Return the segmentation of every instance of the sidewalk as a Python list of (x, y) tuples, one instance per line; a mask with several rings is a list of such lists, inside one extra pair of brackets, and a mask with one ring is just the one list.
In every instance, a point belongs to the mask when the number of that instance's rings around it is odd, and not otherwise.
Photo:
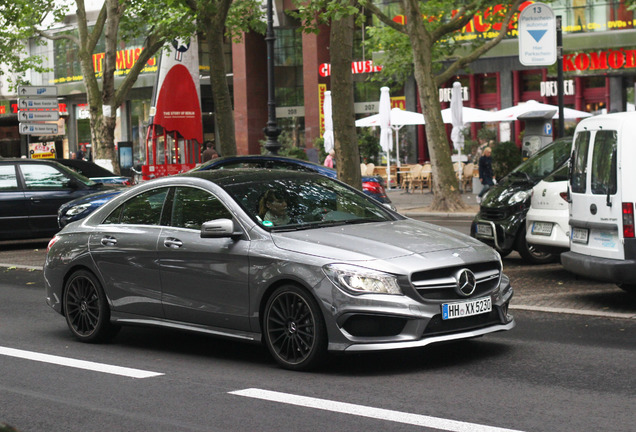
[(433, 200), (433, 194), (427, 191), (421, 192), (419, 190), (409, 193), (401, 189), (387, 190), (387, 194), (398, 212), (406, 216), (438, 216), (450, 218), (461, 218), (472, 219), (478, 213), (479, 209), (476, 199), (476, 195), (471, 192), (465, 192), (461, 194), (464, 201), (467, 206), (466, 210), (462, 212), (434, 212), (429, 208)]

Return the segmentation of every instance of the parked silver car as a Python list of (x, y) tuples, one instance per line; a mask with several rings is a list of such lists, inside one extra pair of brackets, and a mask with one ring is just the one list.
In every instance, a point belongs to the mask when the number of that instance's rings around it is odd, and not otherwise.
[(98, 342), (113, 336), (122, 324), (147, 324), (195, 331), (249, 341), (263, 341), (278, 363), (288, 369), (307, 369), (320, 363), (328, 352), (348, 352), (420, 347), (431, 343), (469, 338), (513, 328), (515, 323), (507, 308), (513, 292), (496, 250), (458, 232), (405, 218), (341, 182), (314, 173), (241, 169), (193, 172), (143, 183), (117, 196), (84, 219), (67, 225), (50, 243), (44, 270), (47, 304), (65, 317), (71, 333), (81, 341)]

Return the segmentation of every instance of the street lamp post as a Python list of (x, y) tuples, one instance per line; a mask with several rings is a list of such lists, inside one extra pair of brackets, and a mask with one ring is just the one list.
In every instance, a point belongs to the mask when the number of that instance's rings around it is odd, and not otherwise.
[(265, 38), (267, 49), (267, 73), (268, 95), (268, 120), (266, 128), (264, 128), (264, 132), (267, 138), (265, 145), (270, 154), (276, 155), (281, 147), (278, 141), (278, 137), (282, 131), (277, 127), (276, 118), (275, 89), (274, 72), (274, 46), (275, 38), (273, 26), (273, 9), (272, 0), (267, 0), (267, 29)]

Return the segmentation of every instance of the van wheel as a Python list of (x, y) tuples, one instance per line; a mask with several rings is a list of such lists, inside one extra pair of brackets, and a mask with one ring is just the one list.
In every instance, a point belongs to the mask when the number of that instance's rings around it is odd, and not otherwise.
[(619, 288), (620, 288), (626, 292), (632, 294), (636, 294), (636, 285), (630, 284), (617, 284)]
[(558, 255), (552, 253), (539, 251), (533, 246), (527, 243), (525, 235), (526, 231), (524, 227), (521, 227), (518, 234), (516, 244), (516, 249), (524, 260), (528, 263), (535, 264), (543, 264), (555, 261)]

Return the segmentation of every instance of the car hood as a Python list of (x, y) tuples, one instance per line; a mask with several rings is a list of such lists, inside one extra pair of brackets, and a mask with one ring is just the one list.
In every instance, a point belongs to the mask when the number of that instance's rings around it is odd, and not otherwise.
[(529, 182), (516, 181), (514, 182), (505, 182), (491, 187), (483, 198), (481, 203), (481, 207), (492, 208), (501, 208), (511, 206), (508, 202), (511, 197), (516, 193), (522, 191), (530, 192), (534, 184)]
[(417, 254), (424, 254), (451, 249), (455, 250), (467, 248), (480, 249), (491, 249), (482, 243), (456, 231), (414, 220), (407, 219), (398, 221), (339, 226), (290, 232), (278, 232), (272, 233), (272, 238), (276, 246), (281, 249), (343, 261), (355, 261), (381, 259), (385, 260), (402, 256)]
[(124, 191), (128, 189), (127, 187), (104, 185), (104, 187), (97, 192), (85, 195), (81, 197), (63, 204), (60, 208), (67, 208), (75, 206), (79, 204), (89, 203), (93, 203), (97, 205), (101, 205), (114, 197)]

